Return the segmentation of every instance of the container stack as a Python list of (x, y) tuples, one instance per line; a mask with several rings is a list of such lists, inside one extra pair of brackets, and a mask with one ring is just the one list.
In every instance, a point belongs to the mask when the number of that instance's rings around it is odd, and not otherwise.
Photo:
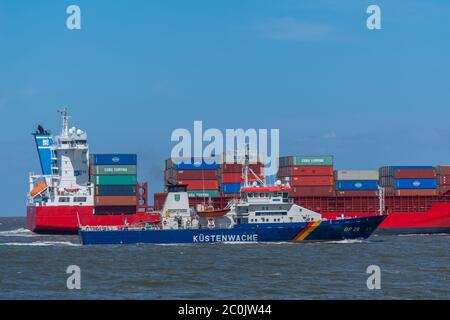
[(437, 181), (440, 195), (441, 194), (449, 194), (450, 192), (450, 166), (439, 166), (436, 168), (437, 174)]
[(177, 161), (172, 161), (172, 159), (167, 159), (166, 164), (165, 172), (164, 174), (165, 184), (186, 184), (189, 197), (213, 197), (218, 196), (219, 189), (218, 172), (219, 167), (216, 163), (206, 159), (199, 161), (192, 159), (188, 161), (181, 159), (176, 159)]
[[(220, 189), (223, 194), (228, 195), (239, 195), (241, 186), (242, 186), (244, 181), (243, 170), (243, 165), (239, 163), (225, 163), (220, 166), (219, 177), (220, 175)], [(259, 162), (253, 164), (249, 164), (249, 168), (253, 171), (260, 180), (264, 181), (263, 164)], [(251, 183), (258, 180), (253, 174), (249, 173), (248, 177), (248, 181)]]
[(91, 181), (94, 185), (95, 194), (94, 201), (95, 205), (99, 207), (128, 207), (129, 211), (133, 211), (131, 207), (135, 208), (138, 204), (137, 183), (137, 158), (136, 154), (92, 154), (90, 157), (90, 175)]
[(333, 156), (288, 156), (279, 158), (279, 170), (277, 176), (282, 182), (289, 182), (292, 188), (291, 194), (290, 195), (294, 197), (305, 196), (327, 196), (334, 195), (333, 184), (334, 186), (333, 163)]
[(337, 196), (377, 196), (378, 194), (379, 174), (378, 170), (336, 170), (335, 173), (335, 188)]
[(406, 196), (432, 196), (438, 194), (437, 185), (437, 176), (436, 169), (431, 166), (388, 166), (380, 168), (380, 185), (385, 188), (387, 195)]

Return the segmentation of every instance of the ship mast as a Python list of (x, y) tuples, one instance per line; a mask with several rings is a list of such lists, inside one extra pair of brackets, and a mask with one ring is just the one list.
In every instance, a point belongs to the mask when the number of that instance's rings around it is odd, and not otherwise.
[(244, 179), (244, 187), (246, 187), (248, 186), (248, 182), (249, 164), (249, 144), (246, 144), (245, 147), (245, 154), (243, 171)]
[(59, 113), (61, 113), (61, 136), (66, 137), (67, 137), (69, 132), (68, 123), (68, 118), (69, 118), (68, 114), (67, 107), (63, 107), (65, 108), (61, 110), (58, 110)]
[(378, 185), (379, 195), (379, 214), (382, 215), (384, 214), (385, 206), (385, 189), (383, 187), (379, 186)]

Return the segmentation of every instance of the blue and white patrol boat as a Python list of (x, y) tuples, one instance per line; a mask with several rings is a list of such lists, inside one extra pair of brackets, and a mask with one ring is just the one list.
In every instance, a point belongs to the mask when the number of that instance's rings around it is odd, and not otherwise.
[(243, 173), (246, 184), (241, 189), (241, 198), (230, 202), (223, 210), (210, 210), (206, 208), (199, 208), (195, 209), (189, 207), (188, 194), (185, 185), (176, 185), (168, 186), (168, 193), (163, 209), (160, 213), (161, 223), (136, 227), (131, 225), (95, 227), (83, 226), (79, 227), (79, 234), (83, 245), (151, 243), (158, 244), (187, 243), (247, 242), (319, 241), (328, 241), (352, 239), (367, 239), (387, 216), (381, 213), (377, 216), (350, 218), (340, 218), (333, 220), (324, 219), (321, 214), (295, 204), (289, 197), (290, 186), (277, 181), (274, 186), (256, 185), (249, 186), (247, 177), (249, 173), (248, 157), (246, 157)]

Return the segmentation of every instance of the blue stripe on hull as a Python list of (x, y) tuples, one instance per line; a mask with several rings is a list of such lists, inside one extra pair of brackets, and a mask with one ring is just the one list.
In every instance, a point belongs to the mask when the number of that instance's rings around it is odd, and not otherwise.
[(366, 239), (376, 230), (379, 224), (384, 220), (386, 216), (373, 216), (373, 217), (349, 219), (325, 221), (320, 224), (304, 241), (330, 241), (350, 239)]
[[(81, 240), (84, 245), (93, 244), (122, 244), (145, 243), (163, 244), (166, 243), (203, 243), (226, 242), (268, 242), (291, 241), (303, 230), (308, 227), (308, 223), (274, 223), (272, 224), (245, 224), (237, 225), (230, 229), (193, 229), (171, 230), (131, 230), (109, 231), (84, 231), (80, 230), (80, 236)], [(326, 241), (348, 239), (368, 238), (383, 220), (386, 216), (374, 216), (374, 217), (351, 219), (347, 219), (328, 221), (324, 221), (306, 237), (305, 241)]]
[(284, 224), (272, 224), (264, 225), (256, 224), (251, 227), (246, 227), (249, 225), (239, 225), (230, 229), (193, 229), (171, 230), (145, 230), (101, 231), (80, 231), (81, 240), (83, 244), (119, 244), (142, 243), (202, 243), (225, 242), (257, 242), (280, 241), (290, 241), (305, 227), (306, 223), (286, 223)]

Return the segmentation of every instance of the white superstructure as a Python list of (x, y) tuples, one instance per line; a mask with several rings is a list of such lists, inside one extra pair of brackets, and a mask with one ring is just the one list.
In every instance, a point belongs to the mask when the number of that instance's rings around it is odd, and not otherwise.
[(51, 151), (50, 155), (51, 159), (51, 174), (47, 175), (30, 173), (29, 181), (30, 191), (28, 195), (28, 200), (29, 204), (50, 206), (51, 205), (93, 205), (93, 187), (89, 181), (89, 150), (87, 142), (87, 133), (74, 127), (70, 128), (68, 122), (69, 117), (66, 109), (60, 111), (61, 115), (61, 133), (54, 138), (54, 142), (50, 147)]

